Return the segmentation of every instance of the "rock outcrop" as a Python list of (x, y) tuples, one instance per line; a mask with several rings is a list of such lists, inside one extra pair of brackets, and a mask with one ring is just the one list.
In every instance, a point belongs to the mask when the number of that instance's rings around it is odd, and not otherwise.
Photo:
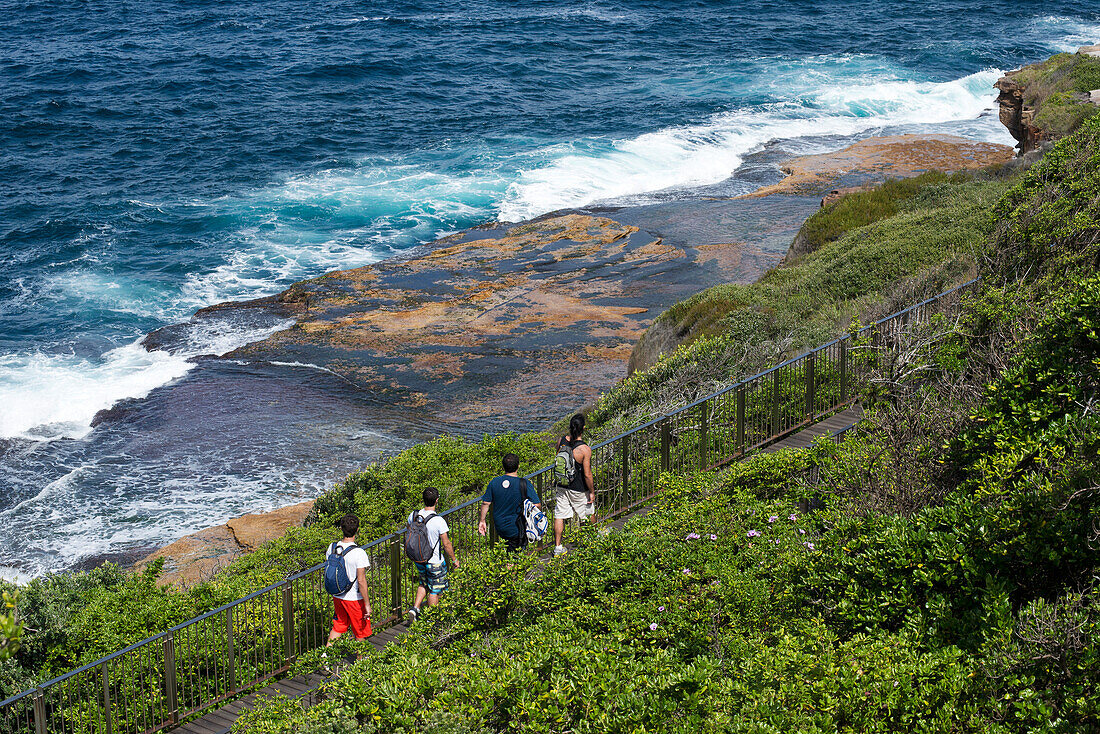
[(274, 298), (252, 305), (280, 309), (297, 320), (293, 327), (230, 354), (227, 358), (310, 363), (336, 374), (374, 399), (441, 420), (482, 426), (482, 430), (516, 429), (508, 417), (518, 404), (537, 407), (540, 425), (582, 407), (623, 376), (630, 351), (650, 320), (652, 308), (663, 308), (704, 285), (745, 278), (740, 258), (715, 251), (741, 252), (740, 243), (679, 248), (640, 228), (600, 216), (570, 212), (517, 225), (487, 225), (438, 242), (406, 256), (301, 282)]
[(999, 92), (997, 100), (999, 107), (999, 119), (1017, 142), (1017, 147), (1021, 155), (1035, 149), (1044, 138), (1044, 131), (1034, 124), (1035, 109), (1024, 104), (1024, 93), (1025, 87), (1010, 74), (1003, 77), (993, 85)]
[(1100, 46), (1082, 46), (1075, 54), (1058, 54), (1045, 61), (1029, 65), (1008, 73), (994, 84), (998, 91), (999, 118), (1016, 141), (1021, 156), (1039, 148), (1044, 141), (1053, 140), (1073, 132), (1084, 120), (1098, 112), (1100, 99)]
[[(895, 178), (913, 176), (932, 170), (950, 172), (982, 168), (1010, 160), (1013, 154), (1011, 147), (944, 134), (913, 135), (879, 136), (861, 140), (838, 151), (795, 158), (785, 163), (782, 167), (787, 176), (779, 183), (759, 189), (749, 195), (754, 197), (782, 193), (818, 193), (838, 181), (849, 182), (849, 188), (867, 181), (880, 181), (887, 176)], [(828, 203), (831, 193), (825, 196), (822, 205)]]
[(163, 571), (156, 581), (160, 586), (173, 585), (185, 587), (207, 580), (235, 558), (285, 534), (289, 528), (302, 525), (313, 504), (311, 500), (265, 513), (248, 514), (229, 520), (225, 524), (205, 529), (186, 536), (158, 550), (135, 564), (134, 569), (140, 571), (158, 559), (164, 559)]

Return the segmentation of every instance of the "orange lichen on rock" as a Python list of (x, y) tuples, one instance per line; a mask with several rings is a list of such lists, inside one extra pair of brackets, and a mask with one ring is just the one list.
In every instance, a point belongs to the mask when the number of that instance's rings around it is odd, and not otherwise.
[(469, 373), (468, 361), (534, 359), (554, 342), (546, 334), (570, 332), (600, 346), (635, 340), (646, 325), (640, 317), (648, 312), (624, 286), (644, 277), (644, 270), (687, 257), (684, 250), (658, 240), (633, 238), (639, 229), (604, 217), (570, 214), (478, 232), (478, 239), (462, 242), (450, 237), (441, 248), (299, 283), (279, 298), (295, 305), (296, 327), (238, 351), (240, 357), (271, 349), (318, 348), (330, 353), (323, 366), (363, 387), (388, 392), (403, 383), (408, 387), (422, 380), (444, 380), (449, 384)]

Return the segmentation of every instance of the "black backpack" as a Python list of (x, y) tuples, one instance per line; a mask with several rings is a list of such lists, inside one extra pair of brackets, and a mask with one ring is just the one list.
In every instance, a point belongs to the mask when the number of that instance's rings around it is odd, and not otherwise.
[(404, 545), (406, 556), (415, 563), (427, 563), (435, 553), (435, 546), (430, 542), (427, 525), (430, 520), (436, 517), (436, 513), (432, 513), (424, 518), (418, 511), (413, 513), (407, 525)]

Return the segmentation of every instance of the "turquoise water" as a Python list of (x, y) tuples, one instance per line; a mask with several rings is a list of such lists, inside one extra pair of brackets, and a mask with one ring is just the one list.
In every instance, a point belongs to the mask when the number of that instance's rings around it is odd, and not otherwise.
[[(152, 329), (185, 320), (202, 305), (272, 294), (301, 278), (376, 261), (456, 230), (494, 219), (515, 221), (565, 207), (675, 200), (722, 181), (734, 192), (757, 185), (737, 172), (747, 156), (764, 149), (800, 153), (830, 150), (867, 135), (933, 130), (1010, 143), (991, 110), (999, 71), (1100, 39), (1100, 16), (1086, 3), (931, 2), (904, 5), (869, 2), (542, 2), (524, 3), (190, 2), (0, 2), (0, 398), (0, 564), (30, 575), (140, 550), (226, 518), (307, 497), (365, 459), (437, 430), (394, 414), (368, 396), (348, 396), (331, 407), (331, 376), (296, 365), (211, 365), (196, 356), (223, 353), (280, 328), (279, 322), (226, 320), (190, 330), (170, 351), (148, 352), (137, 342)], [(97, 413), (113, 407), (121, 419), (93, 426)]]

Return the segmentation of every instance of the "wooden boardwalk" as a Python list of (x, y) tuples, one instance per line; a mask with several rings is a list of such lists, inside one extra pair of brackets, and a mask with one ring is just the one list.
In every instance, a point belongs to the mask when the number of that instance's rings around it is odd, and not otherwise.
[(775, 443), (769, 445), (760, 450), (764, 453), (770, 453), (786, 448), (807, 448), (817, 439), (823, 436), (833, 436), (855, 425), (863, 416), (862, 406), (855, 405), (809, 426)]
[[(233, 724), (242, 712), (252, 708), (258, 697), (279, 694), (302, 699), (307, 707), (317, 702), (315, 698), (318, 687), (329, 678), (316, 673), (284, 679), (265, 687), (171, 731), (186, 734), (227, 734)], [(407, 627), (403, 624), (398, 624), (374, 633), (368, 641), (379, 650), (405, 634)]]
[[(320, 685), (329, 678), (315, 673), (285, 679), (259, 690), (173, 730), (185, 734), (229, 734), (232, 725), (244, 710), (251, 709), (258, 697), (277, 693), (302, 699), (306, 706), (316, 703), (314, 697)], [(835, 435), (856, 424), (863, 416), (862, 407), (855, 406), (829, 417), (762, 449), (766, 454), (785, 448), (804, 448), (810, 446), (818, 437)], [(408, 628), (405, 624), (399, 623), (374, 634), (368, 639), (379, 650), (404, 635)], [(616, 519), (609, 526), (615, 529), (621, 529), (629, 519), (646, 514), (651, 506), (645, 505)], [(550, 557), (550, 551), (544, 553), (546, 559)]]

